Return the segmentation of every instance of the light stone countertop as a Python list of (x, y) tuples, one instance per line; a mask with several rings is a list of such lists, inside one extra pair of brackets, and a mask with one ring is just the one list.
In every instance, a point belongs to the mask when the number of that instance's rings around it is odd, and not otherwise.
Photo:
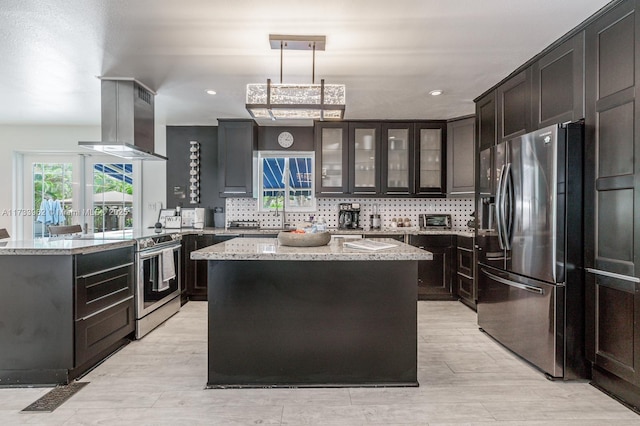
[(135, 243), (131, 240), (103, 240), (72, 238), (39, 238), (31, 240), (16, 241), (10, 240), (4, 241), (0, 241), (0, 256), (5, 255), (68, 255), (85, 254), (131, 246)]
[[(134, 244), (131, 236), (125, 236), (121, 239), (102, 238), (84, 235), (80, 237), (64, 238), (38, 238), (30, 240), (0, 240), (0, 255), (65, 255), (84, 254), (130, 246)], [(417, 228), (372, 230), (345, 230), (333, 228), (328, 230), (332, 235), (379, 235), (383, 236), (390, 235), (457, 235), (469, 237), (473, 237), (475, 233), (468, 231), (438, 230), (418, 230)], [(194, 234), (232, 235), (277, 235), (280, 229), (239, 229), (207, 228), (201, 229), (184, 228), (176, 229), (162, 230), (167, 233), (179, 233), (183, 235)], [(153, 235), (153, 231), (145, 229), (143, 233)], [(265, 238), (259, 238), (264, 243)]]
[[(387, 228), (380, 230), (368, 230), (362, 229), (361, 230), (329, 228), (328, 230), (331, 234), (350, 235), (373, 235), (377, 234), (384, 235), (457, 235), (467, 237), (474, 237), (474, 232), (471, 230), (464, 231), (460, 230), (421, 230), (415, 226), (410, 228)], [(206, 234), (229, 235), (244, 235), (248, 234), (253, 235), (273, 234), (274, 235), (281, 231), (281, 229), (267, 229), (263, 228), (259, 229), (227, 228), (214, 228), (194, 229), (184, 228), (180, 230), (182, 234)]]
[(394, 244), (396, 247), (374, 251), (344, 247), (342, 241), (336, 240), (325, 246), (313, 247), (292, 247), (280, 245), (276, 238), (244, 238), (236, 238), (195, 251), (191, 253), (191, 260), (249, 260), (324, 261), (393, 261), (416, 260), (432, 260), (434, 256), (430, 252), (408, 245), (392, 239), (378, 238), (372, 240)]

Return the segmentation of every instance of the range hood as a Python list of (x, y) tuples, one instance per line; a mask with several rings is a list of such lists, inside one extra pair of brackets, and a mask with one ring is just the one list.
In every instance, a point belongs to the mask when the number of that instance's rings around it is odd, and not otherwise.
[(88, 149), (130, 160), (167, 160), (167, 158), (154, 152), (154, 100), (155, 92), (134, 79), (118, 78), (101, 78), (101, 127), (102, 137), (101, 141), (90, 142), (80, 141), (77, 145)]

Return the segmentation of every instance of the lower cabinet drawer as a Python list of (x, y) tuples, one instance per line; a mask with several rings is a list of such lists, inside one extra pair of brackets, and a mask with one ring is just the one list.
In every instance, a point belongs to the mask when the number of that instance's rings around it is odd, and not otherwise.
[(473, 266), (474, 255), (473, 251), (463, 248), (458, 247), (457, 252), (457, 270), (462, 273), (468, 276), (473, 278), (474, 274), (474, 270)]
[(474, 282), (472, 278), (463, 275), (459, 273), (456, 276), (457, 290), (458, 296), (474, 302), (475, 302), (474, 286)]
[(105, 350), (135, 330), (134, 313), (134, 299), (132, 295), (130, 298), (86, 318), (75, 321), (75, 366), (80, 366), (84, 363), (99, 355), (105, 356), (109, 353), (100, 354)]
[(128, 264), (119, 267), (82, 276), (76, 278), (76, 286), (75, 293), (76, 301), (76, 320), (87, 317), (105, 308), (128, 298), (132, 296), (134, 291), (134, 275), (135, 273), (133, 264)]

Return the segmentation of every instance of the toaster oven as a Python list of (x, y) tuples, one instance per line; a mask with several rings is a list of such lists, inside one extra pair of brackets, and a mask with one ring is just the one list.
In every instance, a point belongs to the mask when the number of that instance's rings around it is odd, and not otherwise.
[(419, 214), (419, 225), (420, 229), (427, 230), (439, 229), (446, 230), (451, 230), (451, 214)]

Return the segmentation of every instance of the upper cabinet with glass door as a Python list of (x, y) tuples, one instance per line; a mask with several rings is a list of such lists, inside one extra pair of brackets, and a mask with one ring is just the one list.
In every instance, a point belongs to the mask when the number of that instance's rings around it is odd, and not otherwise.
[(382, 192), (389, 195), (396, 194), (407, 194), (414, 192), (415, 186), (414, 174), (413, 153), (415, 148), (413, 140), (414, 127), (414, 123), (382, 123), (382, 147), (381, 151), (383, 168), (382, 169)]
[(380, 123), (374, 122), (349, 122), (349, 164), (350, 168), (349, 173), (350, 182), (349, 189), (352, 194), (375, 194), (380, 192), (380, 137), (381, 127)]
[(445, 157), (446, 131), (446, 120), (428, 121), (363, 121), (341, 122), (315, 122), (315, 134), (317, 193), (324, 195), (344, 194), (348, 195), (417, 196), (443, 196), (445, 192), (446, 161)]
[(316, 185), (318, 193), (339, 194), (346, 193), (348, 189), (348, 123), (344, 122), (316, 122), (315, 126), (316, 168)]
[(416, 167), (417, 189), (416, 193), (419, 195), (428, 195), (432, 196), (445, 194), (446, 187), (445, 182), (446, 171), (445, 167), (446, 161), (445, 157), (446, 153), (445, 147), (446, 135), (446, 123), (432, 122), (434, 123), (416, 123), (415, 127), (416, 155)]

